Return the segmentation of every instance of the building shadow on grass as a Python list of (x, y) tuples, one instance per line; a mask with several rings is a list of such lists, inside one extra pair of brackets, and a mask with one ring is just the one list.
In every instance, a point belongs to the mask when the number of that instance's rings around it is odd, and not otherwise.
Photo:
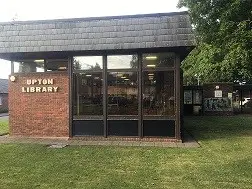
[(233, 116), (196, 116), (184, 117), (184, 129), (194, 138), (198, 141), (202, 141), (218, 139), (225, 138), (241, 137), (252, 136), (252, 115), (237, 115)]

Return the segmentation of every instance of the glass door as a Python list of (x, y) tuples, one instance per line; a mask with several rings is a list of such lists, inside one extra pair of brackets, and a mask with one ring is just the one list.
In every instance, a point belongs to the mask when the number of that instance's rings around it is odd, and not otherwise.
[(73, 94), (72, 92), (73, 100), (73, 136), (94, 135), (103, 135), (104, 131), (103, 114), (103, 56), (78, 56), (74, 57), (73, 68)]
[(108, 67), (107, 76), (107, 110), (108, 122), (107, 120), (108, 134), (110, 136), (138, 136), (138, 89), (138, 62), (137, 55), (112, 55), (107, 57), (107, 69)]
[(174, 68), (175, 56), (173, 53), (150, 53), (148, 54), (143, 54), (142, 61), (142, 67), (143, 65), (142, 74), (142, 96), (143, 118), (143, 137), (155, 137), (159, 136), (168, 137), (175, 137), (175, 86), (175, 72)]

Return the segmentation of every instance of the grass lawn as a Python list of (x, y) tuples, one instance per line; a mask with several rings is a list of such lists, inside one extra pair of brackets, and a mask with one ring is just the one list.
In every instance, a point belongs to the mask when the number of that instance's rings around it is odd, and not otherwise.
[(232, 188), (239, 189), (252, 187), (252, 117), (240, 116), (235, 117), (189, 117), (185, 119), (185, 125), (187, 130), (194, 135), (203, 147), (190, 149), (178, 148), (136, 147), (128, 147), (80, 146), (73, 146), (60, 149), (49, 149), (42, 145), (8, 144), (4, 144), (0, 145), (0, 189), (8, 188), (12, 189), (19, 188), (39, 188), (43, 189), (52, 188), (94, 188), (111, 189), (132, 188), (136, 189), (147, 188), (154, 188), (158, 189), (167, 188), (191, 188), (208, 189), (223, 188), (228, 189)]
[(8, 120), (7, 119), (4, 119), (0, 120), (0, 135), (5, 134), (9, 132), (8, 124)]

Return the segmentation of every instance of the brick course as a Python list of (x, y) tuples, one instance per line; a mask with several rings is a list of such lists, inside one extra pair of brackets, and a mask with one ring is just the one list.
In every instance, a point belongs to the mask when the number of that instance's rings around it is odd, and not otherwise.
[[(48, 72), (46, 73), (38, 73), (20, 74), (16, 74), (16, 81), (14, 82), (9, 81), (9, 111), (10, 135), (13, 136), (45, 137), (69, 137), (69, 78), (67, 72), (53, 73)], [(55, 84), (51, 85), (59, 88), (57, 93), (23, 93), (21, 88), (29, 86), (26, 83), (27, 79), (53, 79)], [(41, 87), (43, 85), (38, 85)]]

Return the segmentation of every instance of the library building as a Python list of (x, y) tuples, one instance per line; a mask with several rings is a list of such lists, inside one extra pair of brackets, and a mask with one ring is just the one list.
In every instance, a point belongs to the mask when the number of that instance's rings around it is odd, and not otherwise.
[(165, 139), (173, 141), (181, 141), (181, 137), (183, 122), (183, 114), (182, 110), (183, 100), (181, 63), (194, 47), (195, 41), (188, 12), (176, 12), (174, 13), (165, 13), (119, 16), (82, 18), (29, 21), (16, 21), (0, 23), (0, 58), (10, 61), (11, 71), (9, 78), (9, 114), (10, 136), (27, 137), (53, 137), (72, 138), (76, 137), (93, 138), (114, 138), (134, 140), (146, 140)]

